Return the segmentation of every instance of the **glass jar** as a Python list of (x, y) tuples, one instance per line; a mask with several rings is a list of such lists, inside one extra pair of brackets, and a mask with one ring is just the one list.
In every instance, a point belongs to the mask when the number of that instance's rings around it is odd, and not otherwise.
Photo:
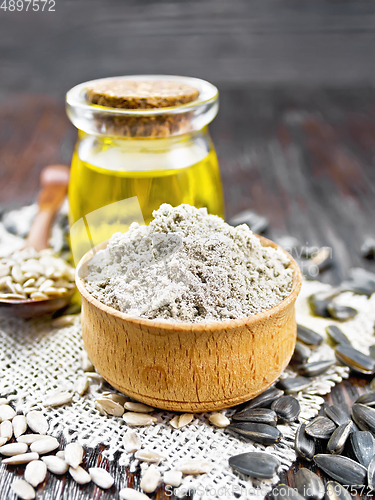
[(200, 79), (168, 76), (133, 76), (115, 78), (118, 80), (158, 80), (175, 81), (193, 86), (200, 92), (198, 98), (189, 103), (168, 107), (152, 109), (129, 109), (108, 107), (89, 103), (87, 99), (87, 88), (96, 82), (86, 82), (75, 87), (68, 92), (66, 98), (68, 117), (79, 130), (78, 139), (73, 156), (69, 189), (70, 219), (71, 225), (93, 211), (118, 201), (134, 197), (138, 198), (144, 221), (148, 224), (152, 219), (152, 212), (165, 202), (174, 206), (185, 203), (199, 207), (207, 207), (209, 213), (224, 216), (223, 196), (217, 156), (209, 134), (208, 125), (218, 112), (218, 91), (216, 87)]

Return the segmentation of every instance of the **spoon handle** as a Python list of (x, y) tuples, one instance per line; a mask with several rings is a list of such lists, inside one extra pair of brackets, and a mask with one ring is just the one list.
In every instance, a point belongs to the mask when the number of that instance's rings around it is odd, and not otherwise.
[(25, 247), (32, 247), (39, 251), (49, 247), (49, 239), (52, 225), (56, 215), (67, 194), (69, 178), (69, 167), (64, 165), (51, 165), (44, 168), (40, 176), (41, 188), (37, 198), (37, 202), (39, 206), (39, 210), (32, 223), (26, 242)]

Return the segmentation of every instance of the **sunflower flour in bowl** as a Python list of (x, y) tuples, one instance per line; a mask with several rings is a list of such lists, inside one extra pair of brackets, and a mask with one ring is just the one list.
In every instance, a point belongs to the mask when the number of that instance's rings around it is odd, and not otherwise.
[(153, 212), (154, 220), (147, 226), (133, 223), (127, 233), (115, 233), (109, 241), (106, 249), (98, 251), (88, 264), (88, 273), (85, 277), (85, 285), (88, 292), (99, 301), (132, 317), (194, 323), (244, 318), (272, 308), (286, 298), (292, 290), (293, 272), (289, 267), (290, 261), (282, 250), (264, 246), (246, 225), (233, 227), (224, 222), (220, 217), (208, 214), (205, 208), (198, 209), (186, 204), (175, 207), (165, 204)]

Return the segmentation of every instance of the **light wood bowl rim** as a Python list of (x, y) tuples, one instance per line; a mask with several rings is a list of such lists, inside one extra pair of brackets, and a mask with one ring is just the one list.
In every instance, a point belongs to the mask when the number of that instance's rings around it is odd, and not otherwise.
[(109, 315), (117, 318), (123, 321), (146, 327), (157, 331), (158, 329), (176, 331), (187, 331), (196, 333), (209, 331), (213, 332), (236, 328), (244, 326), (250, 326), (261, 322), (283, 310), (296, 301), (302, 285), (302, 275), (299, 266), (290, 254), (274, 242), (262, 236), (255, 235), (260, 239), (262, 246), (269, 246), (280, 250), (286, 255), (290, 262), (289, 266), (293, 271), (293, 285), (290, 294), (282, 301), (275, 306), (267, 310), (248, 317), (218, 321), (201, 322), (199, 323), (156, 320), (130, 316), (104, 304), (95, 298), (88, 292), (80, 275), (82, 268), (94, 255), (97, 251), (107, 248), (108, 240), (99, 244), (83, 256), (77, 266), (76, 271), (76, 282), (77, 288), (84, 299), (100, 310)]

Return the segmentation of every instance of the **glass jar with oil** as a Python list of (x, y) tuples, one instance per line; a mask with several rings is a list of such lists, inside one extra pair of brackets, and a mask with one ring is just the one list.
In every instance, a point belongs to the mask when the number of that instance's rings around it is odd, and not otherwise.
[(199, 207), (207, 207), (209, 213), (224, 216), (223, 198), (219, 167), (213, 143), (209, 134), (208, 125), (216, 116), (218, 109), (218, 92), (215, 86), (201, 79), (172, 76), (132, 76), (97, 80), (81, 84), (68, 91), (66, 100), (68, 117), (79, 130), (78, 139), (73, 156), (69, 189), (70, 221), (71, 225), (92, 212), (121, 200), (137, 197), (144, 220), (148, 224), (152, 219), (152, 212), (164, 202), (174, 206), (185, 203)]

